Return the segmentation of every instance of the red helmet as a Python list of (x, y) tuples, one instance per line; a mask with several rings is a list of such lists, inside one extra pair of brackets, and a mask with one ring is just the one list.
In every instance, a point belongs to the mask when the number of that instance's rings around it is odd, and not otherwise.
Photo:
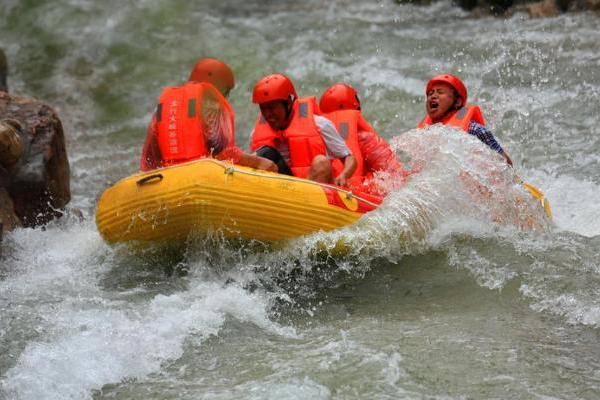
[(215, 86), (223, 95), (227, 95), (229, 91), (235, 86), (234, 75), (230, 67), (222, 61), (212, 58), (204, 58), (197, 61), (187, 81), (202, 82), (208, 82)]
[(297, 98), (297, 94), (293, 85), (290, 79), (284, 75), (278, 73), (276, 74), (268, 75), (256, 83), (253, 90), (252, 102), (256, 104), (260, 104), (276, 100), (288, 100), (290, 97)]
[(329, 88), (322, 94), (319, 105), (320, 109), (323, 113), (327, 113), (339, 110), (360, 110), (360, 103), (357, 92), (352, 86), (342, 83), (337, 83)]
[(466, 105), (467, 101), (467, 91), (466, 87), (462, 81), (457, 77), (453, 75), (449, 74), (444, 74), (433, 77), (427, 84), (426, 91), (426, 95), (430, 91), (433, 84), (438, 83), (444, 83), (448, 84), (455, 89)]

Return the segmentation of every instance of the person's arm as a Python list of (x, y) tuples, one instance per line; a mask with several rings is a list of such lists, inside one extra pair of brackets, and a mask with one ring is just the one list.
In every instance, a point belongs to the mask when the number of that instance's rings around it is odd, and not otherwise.
[(223, 161), (228, 160), (235, 164), (268, 171), (278, 172), (277, 165), (271, 160), (252, 154), (247, 153), (235, 146), (229, 146), (214, 157)]
[(278, 168), (276, 164), (272, 161), (266, 158), (262, 157), (252, 154), (247, 153), (243, 153), (240, 159), (240, 165), (246, 166), (257, 169), (270, 171), (274, 172), (278, 172)]
[(510, 166), (513, 166), (513, 163), (510, 157), (497, 141), (491, 131), (485, 127), (485, 126), (475, 122), (470, 123), (468, 133), (476, 137), (493, 150), (499, 153), (506, 161)]
[(353, 155), (348, 155), (344, 160), (344, 167), (342, 171), (338, 176), (334, 178), (334, 184), (341, 186), (346, 186), (348, 180), (353, 174), (357, 167), (357, 161)]
[(508, 164), (512, 167), (513, 167), (513, 163), (512, 160), (508, 154), (503, 150), (502, 153), (500, 153), (504, 158), (507, 163)]
[(315, 122), (320, 132), (326, 146), (328, 154), (335, 158), (338, 158), (344, 160), (344, 167), (341, 173), (334, 179), (334, 183), (343, 186), (346, 184), (347, 179), (351, 177), (357, 167), (357, 162), (343, 139), (339, 134), (334, 124), (327, 118), (320, 116), (315, 116)]
[(147, 135), (143, 147), (140, 162), (140, 171), (149, 171), (161, 167), (161, 156), (159, 146), (158, 147), (157, 130), (156, 125), (157, 123), (155, 114), (153, 114), (152, 119), (147, 129)]
[(363, 157), (365, 168), (371, 172), (384, 171), (392, 173), (399, 173), (403, 175), (407, 175), (407, 171), (403, 167), (402, 163), (398, 160), (394, 151), (387, 141), (386, 141), (374, 131), (358, 131), (358, 143)]

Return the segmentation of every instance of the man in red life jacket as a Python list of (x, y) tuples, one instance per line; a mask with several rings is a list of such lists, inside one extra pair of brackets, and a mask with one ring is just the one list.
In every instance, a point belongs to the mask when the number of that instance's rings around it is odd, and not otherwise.
[(427, 116), (416, 127), (421, 128), (434, 124), (439, 123), (456, 127), (478, 138), (492, 149), (502, 155), (508, 164), (512, 166), (513, 164), (511, 159), (496, 140), (491, 131), (485, 127), (485, 120), (479, 107), (474, 105), (467, 105), (467, 89), (463, 82), (458, 78), (450, 74), (442, 74), (433, 78), (427, 83), (426, 90), (426, 106)]
[(235, 146), (234, 137), (234, 111), (225, 97), (234, 86), (234, 76), (228, 65), (214, 58), (206, 58), (198, 61), (191, 72), (188, 82), (181, 86), (165, 88), (159, 99), (159, 103), (150, 123), (141, 156), (140, 169), (146, 171), (212, 156), (220, 160), (229, 160), (239, 165), (277, 172), (277, 166), (270, 160), (247, 153)]
[(283, 74), (274, 74), (262, 78), (254, 87), (252, 101), (260, 106), (260, 113), (252, 134), (251, 149), (261, 156), (268, 157), (277, 163), (281, 172), (323, 183), (334, 183), (344, 187), (358, 165), (355, 158), (344, 141), (339, 135), (333, 123), (326, 118), (316, 114), (317, 107), (315, 98), (299, 98), (290, 79)]
[(406, 175), (406, 171), (402, 168), (402, 164), (397, 160), (394, 152), (386, 141), (378, 135), (374, 128), (363, 118), (360, 101), (356, 90), (350, 85), (343, 83), (338, 83), (328, 88), (322, 95), (319, 104), (320, 112), (335, 123), (338, 130), (357, 159), (358, 166), (354, 176), (371, 177), (375, 172), (382, 171)]

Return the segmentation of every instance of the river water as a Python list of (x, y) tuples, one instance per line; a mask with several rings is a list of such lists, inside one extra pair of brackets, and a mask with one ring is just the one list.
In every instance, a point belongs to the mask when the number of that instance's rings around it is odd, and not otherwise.
[[(10, 91), (40, 98), (56, 107), (64, 123), (72, 172), (72, 207), (83, 210), (85, 221), (69, 216), (42, 229), (20, 229), (6, 236), (0, 266), (0, 399), (483, 399), (600, 399), (600, 106), (600, 18), (593, 14), (570, 14), (532, 21), (520, 12), (506, 19), (472, 18), (445, 1), (422, 7), (386, 1), (244, 1), (94, 1), (75, 0), (37, 1), (3, 0), (0, 16), (0, 43), (10, 59)], [(183, 82), (197, 57), (216, 56), (231, 64), (238, 83), (230, 98), (237, 113), (237, 141), (245, 148), (257, 109), (249, 102), (252, 84), (265, 74), (281, 71), (291, 75), (301, 95), (319, 95), (329, 84), (346, 80), (360, 91), (365, 116), (392, 143), (407, 164), (422, 169), (405, 186), (394, 191), (381, 208), (352, 226), (330, 234), (323, 233), (272, 247), (211, 238), (191, 238), (186, 249), (153, 249), (138, 251), (104, 245), (93, 223), (95, 201), (105, 187), (136, 170), (147, 123), (162, 86)], [(440, 72), (454, 72), (466, 80), (472, 102), (482, 106), (493, 132), (515, 161), (515, 172), (474, 139), (436, 127), (425, 133), (412, 130), (424, 113), (424, 85), (428, 78)], [(554, 219), (550, 224), (514, 181), (515, 173), (544, 190), (553, 207)], [(461, 184), (460, 171), (495, 182), (491, 201), (475, 201)], [(338, 255), (333, 245), (342, 237), (351, 251)]]

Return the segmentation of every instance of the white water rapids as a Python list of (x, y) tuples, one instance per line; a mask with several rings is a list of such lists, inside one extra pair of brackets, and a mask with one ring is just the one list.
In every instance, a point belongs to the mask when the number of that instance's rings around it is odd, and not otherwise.
[[(535, 21), (519, 13), (505, 19), (473, 18), (445, 1), (421, 7), (393, 2), (309, 1), (194, 2), (146, 0), (140, 2), (61, 0), (53, 2), (6, 1), (0, 11), (0, 46), (6, 50), (10, 66), (10, 92), (41, 98), (56, 107), (64, 123), (72, 172), (73, 208), (83, 209), (85, 222), (70, 216), (40, 229), (18, 229), (4, 238), (0, 270), (0, 399), (358, 399), (371, 398), (442, 399), (491, 398), (546, 399), (596, 399), (600, 397), (600, 173), (600, 131), (597, 117), (600, 86), (598, 15), (573, 13)], [(93, 208), (100, 192), (116, 180), (135, 172), (147, 122), (161, 87), (181, 82), (200, 56), (218, 56), (232, 65), (238, 82), (230, 98), (236, 111), (237, 141), (244, 147), (257, 112), (249, 97), (253, 83), (268, 72), (283, 71), (292, 77), (301, 95), (320, 95), (328, 85), (344, 80), (358, 88), (366, 117), (393, 145), (405, 161), (422, 168), (405, 186), (394, 191), (379, 209), (352, 226), (274, 246), (223, 241), (220, 237), (191, 239), (187, 250), (153, 249), (142, 252), (104, 245), (93, 223)], [(466, 81), (472, 102), (481, 105), (495, 135), (516, 163), (514, 171), (474, 138), (437, 127), (425, 133), (412, 130), (424, 113), (424, 85), (428, 78), (443, 71), (456, 73)], [(554, 222), (549, 224), (515, 179), (517, 175), (544, 191), (553, 208)], [(478, 201), (465, 183), (465, 173), (493, 189), (489, 199)], [(342, 239), (351, 251), (340, 254), (334, 246)]]

